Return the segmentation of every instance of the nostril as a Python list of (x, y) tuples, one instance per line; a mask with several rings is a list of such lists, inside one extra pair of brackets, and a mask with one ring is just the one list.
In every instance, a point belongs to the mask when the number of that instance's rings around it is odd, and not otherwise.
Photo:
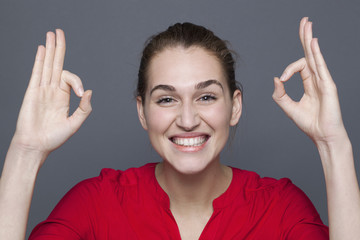
[(190, 127), (183, 126), (181, 127), (184, 131), (189, 132), (193, 131), (197, 128), (198, 124), (196, 125), (194, 125)]
[(177, 120), (176, 122), (177, 126), (185, 131), (190, 132), (188, 131), (192, 131), (195, 129), (199, 126), (201, 122), (199, 118), (200, 117), (194, 116), (191, 117), (187, 116), (180, 116)]

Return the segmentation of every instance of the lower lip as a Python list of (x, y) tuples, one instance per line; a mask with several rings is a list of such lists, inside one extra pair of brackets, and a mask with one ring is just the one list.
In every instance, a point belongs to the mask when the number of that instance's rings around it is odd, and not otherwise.
[(170, 139), (170, 141), (173, 145), (177, 149), (180, 151), (185, 152), (189, 152), (189, 153), (193, 152), (197, 152), (201, 150), (205, 147), (207, 143), (210, 138), (208, 138), (204, 143), (198, 146), (186, 146), (178, 145), (173, 142)]

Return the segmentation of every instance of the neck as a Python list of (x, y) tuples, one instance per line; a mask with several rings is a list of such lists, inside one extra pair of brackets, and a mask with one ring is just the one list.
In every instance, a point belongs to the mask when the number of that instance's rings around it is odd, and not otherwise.
[(177, 171), (165, 161), (157, 165), (155, 173), (158, 181), (160, 185), (168, 195), (170, 199), (170, 209), (178, 208), (191, 211), (195, 209), (199, 210), (212, 208), (212, 201), (226, 191), (231, 182), (232, 176), (232, 169), (223, 165), (218, 161), (211, 163), (202, 171), (198, 173), (189, 175), (187, 174), (183, 174)]

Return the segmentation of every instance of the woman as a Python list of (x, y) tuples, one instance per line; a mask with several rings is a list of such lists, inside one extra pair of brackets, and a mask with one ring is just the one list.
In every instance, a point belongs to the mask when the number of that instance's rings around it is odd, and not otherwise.
[[(139, 168), (120, 171), (105, 168), (99, 177), (86, 180), (74, 187), (59, 203), (48, 218), (34, 229), (30, 239), (222, 239), (329, 239), (356, 239), (360, 239), (360, 196), (355, 171), (351, 144), (342, 122), (336, 88), (320, 52), (317, 39), (312, 37), (312, 23), (304, 17), (300, 23), (300, 37), (306, 57), (289, 65), (280, 78), (274, 78), (275, 88), (273, 98), (298, 127), (312, 139), (318, 148), (324, 169), (328, 198), (329, 220), (329, 231), (322, 223), (316, 211), (306, 196), (287, 179), (276, 180), (267, 178), (260, 179), (257, 174), (225, 166), (220, 163), (219, 155), (228, 138), (230, 126), (236, 125), (241, 115), (242, 93), (235, 81), (232, 57), (224, 42), (202, 27), (190, 24), (177, 24), (150, 39), (144, 50), (140, 66), (137, 93), (137, 105), (140, 122), (149, 135), (152, 145), (163, 159), (162, 163), (151, 163)], [(46, 48), (39, 46), (30, 82), (19, 116), (16, 131), (7, 154), (0, 184), (0, 239), (24, 239), (29, 207), (37, 172), (50, 152), (57, 148), (76, 132), (91, 111), (91, 90), (84, 91), (80, 80), (76, 75), (62, 70), (65, 51), (65, 37), (61, 30), (47, 34)], [(300, 72), (304, 84), (305, 94), (299, 102), (293, 102), (284, 90), (284, 84), (295, 72)], [(69, 99), (71, 87), (81, 99), (79, 106), (72, 116), (68, 117)]]

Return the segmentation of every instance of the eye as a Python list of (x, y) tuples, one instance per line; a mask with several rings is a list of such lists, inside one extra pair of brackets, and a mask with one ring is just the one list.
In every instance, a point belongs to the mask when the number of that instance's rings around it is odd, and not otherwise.
[(159, 104), (169, 104), (175, 101), (173, 98), (169, 97), (163, 97), (159, 99), (159, 101), (158, 99), (156, 103)]
[(208, 102), (213, 101), (217, 99), (215, 96), (208, 94), (206, 95), (204, 95), (199, 98), (200, 101)]

